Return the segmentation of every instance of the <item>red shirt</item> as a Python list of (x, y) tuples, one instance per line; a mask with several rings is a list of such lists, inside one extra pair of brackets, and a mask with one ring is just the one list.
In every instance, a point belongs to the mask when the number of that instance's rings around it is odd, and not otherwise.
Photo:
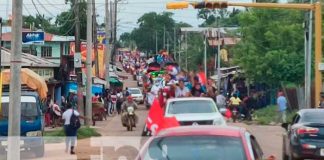
[(99, 101), (98, 97), (94, 96), (92, 98), (92, 102), (98, 102)]

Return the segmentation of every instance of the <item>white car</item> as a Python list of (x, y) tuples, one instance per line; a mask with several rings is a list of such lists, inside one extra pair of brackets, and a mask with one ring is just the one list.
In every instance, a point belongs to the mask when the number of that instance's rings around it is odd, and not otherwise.
[(138, 88), (128, 88), (128, 90), (134, 101), (139, 103), (142, 104), (144, 103), (144, 97), (141, 90)]
[(226, 126), (226, 122), (223, 117), (221, 113), (219, 112), (215, 103), (211, 98), (193, 97), (190, 97), (186, 98), (177, 98), (169, 99), (167, 102), (165, 112), (165, 117), (176, 117), (176, 118), (179, 122), (181, 126), (190, 125), (215, 125)]

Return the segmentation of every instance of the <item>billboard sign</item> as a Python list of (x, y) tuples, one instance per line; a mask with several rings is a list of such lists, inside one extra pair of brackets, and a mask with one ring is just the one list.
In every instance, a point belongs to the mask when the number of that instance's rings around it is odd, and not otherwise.
[(22, 43), (25, 44), (44, 44), (45, 34), (44, 32), (22, 32)]

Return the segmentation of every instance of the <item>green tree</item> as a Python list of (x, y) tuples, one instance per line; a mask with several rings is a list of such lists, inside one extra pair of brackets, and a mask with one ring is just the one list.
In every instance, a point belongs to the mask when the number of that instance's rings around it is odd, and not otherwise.
[[(60, 35), (65, 35), (74, 36), (75, 34), (75, 18), (76, 18), (74, 10), (75, 10), (75, 8), (74, 1), (72, 0), (71, 1), (71, 8), (68, 10), (64, 12), (61, 12), (56, 18), (55, 25), (58, 29), (58, 32), (56, 32)], [(85, 1), (81, 1), (79, 4), (79, 10), (80, 30), (80, 35), (81, 39), (86, 39), (86, 21), (87, 23), (86, 14), (86, 10), (87, 10)], [(70, 1), (70, 0), (66, 0), (69, 1)]]
[(303, 29), (302, 25), (304, 16), (302, 11), (271, 9), (273, 10), (253, 9), (239, 15), (240, 30), (242, 35), (242, 40), (236, 45), (232, 51), (234, 55), (234, 62), (243, 68), (246, 74), (245, 75), (250, 79), (256, 82), (265, 83), (272, 86), (279, 86), (281, 82), (302, 83), (304, 75), (304, 50)]
[(51, 22), (52, 18), (48, 18), (43, 15), (36, 14), (36, 16), (35, 17), (30, 15), (28, 16), (23, 16), (23, 28), (28, 28), (36, 30), (41, 29), (42, 29), (46, 32), (52, 33), (56, 33), (57, 32), (57, 28), (51, 24)]
[[(166, 47), (164, 48), (163, 40), (164, 34), (164, 29), (165, 31), (166, 39), (165, 41), (169, 40), (169, 45), (170, 51), (173, 47), (174, 38), (173, 37), (174, 30), (175, 28), (178, 32), (180, 27), (187, 27), (191, 25), (182, 22), (178, 23), (177, 24), (173, 18), (172, 19), (173, 14), (169, 12), (164, 12), (159, 14), (155, 12), (149, 12), (151, 13), (146, 13), (138, 19), (138, 23), (139, 27), (134, 29), (130, 34), (123, 34), (123, 36), (121, 40), (124, 41), (127, 39), (128, 42), (134, 41), (135, 42), (138, 49), (145, 52), (153, 52), (157, 49), (155, 43), (157, 39), (159, 50), (164, 49), (166, 49)], [(129, 43), (132, 44), (134, 43)]]
[(204, 20), (204, 22), (199, 26), (204, 27), (217, 27), (218, 25), (224, 27), (238, 26), (238, 15), (241, 11), (241, 10), (233, 8), (232, 12), (227, 9), (216, 9), (218, 10), (202, 9), (198, 10), (198, 12), (197, 17)]

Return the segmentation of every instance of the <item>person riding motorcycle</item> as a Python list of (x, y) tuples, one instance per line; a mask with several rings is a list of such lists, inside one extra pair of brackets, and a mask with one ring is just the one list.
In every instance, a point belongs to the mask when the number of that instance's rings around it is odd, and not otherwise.
[[(126, 118), (128, 118), (128, 114), (127, 109), (129, 107), (133, 107), (135, 111), (138, 107), (139, 106), (135, 103), (137, 102), (134, 102), (132, 97), (130, 95), (129, 97), (128, 95), (127, 100), (126, 102), (125, 100), (121, 106), (121, 110), (122, 112), (121, 117), (123, 126), (126, 126), (127, 124), (128, 119)], [(134, 111), (135, 120), (135, 124), (137, 124), (137, 120), (138, 120), (137, 116)]]
[[(241, 100), (236, 93), (230, 98), (230, 100), (229, 107), (232, 113), (236, 108), (236, 111), (238, 111), (237, 115), (238, 114), (242, 113), (240, 111), (240, 105), (242, 101)], [(236, 120), (236, 116), (233, 120), (235, 121)], [(233, 114), (232, 114), (233, 116), (235, 115)]]

